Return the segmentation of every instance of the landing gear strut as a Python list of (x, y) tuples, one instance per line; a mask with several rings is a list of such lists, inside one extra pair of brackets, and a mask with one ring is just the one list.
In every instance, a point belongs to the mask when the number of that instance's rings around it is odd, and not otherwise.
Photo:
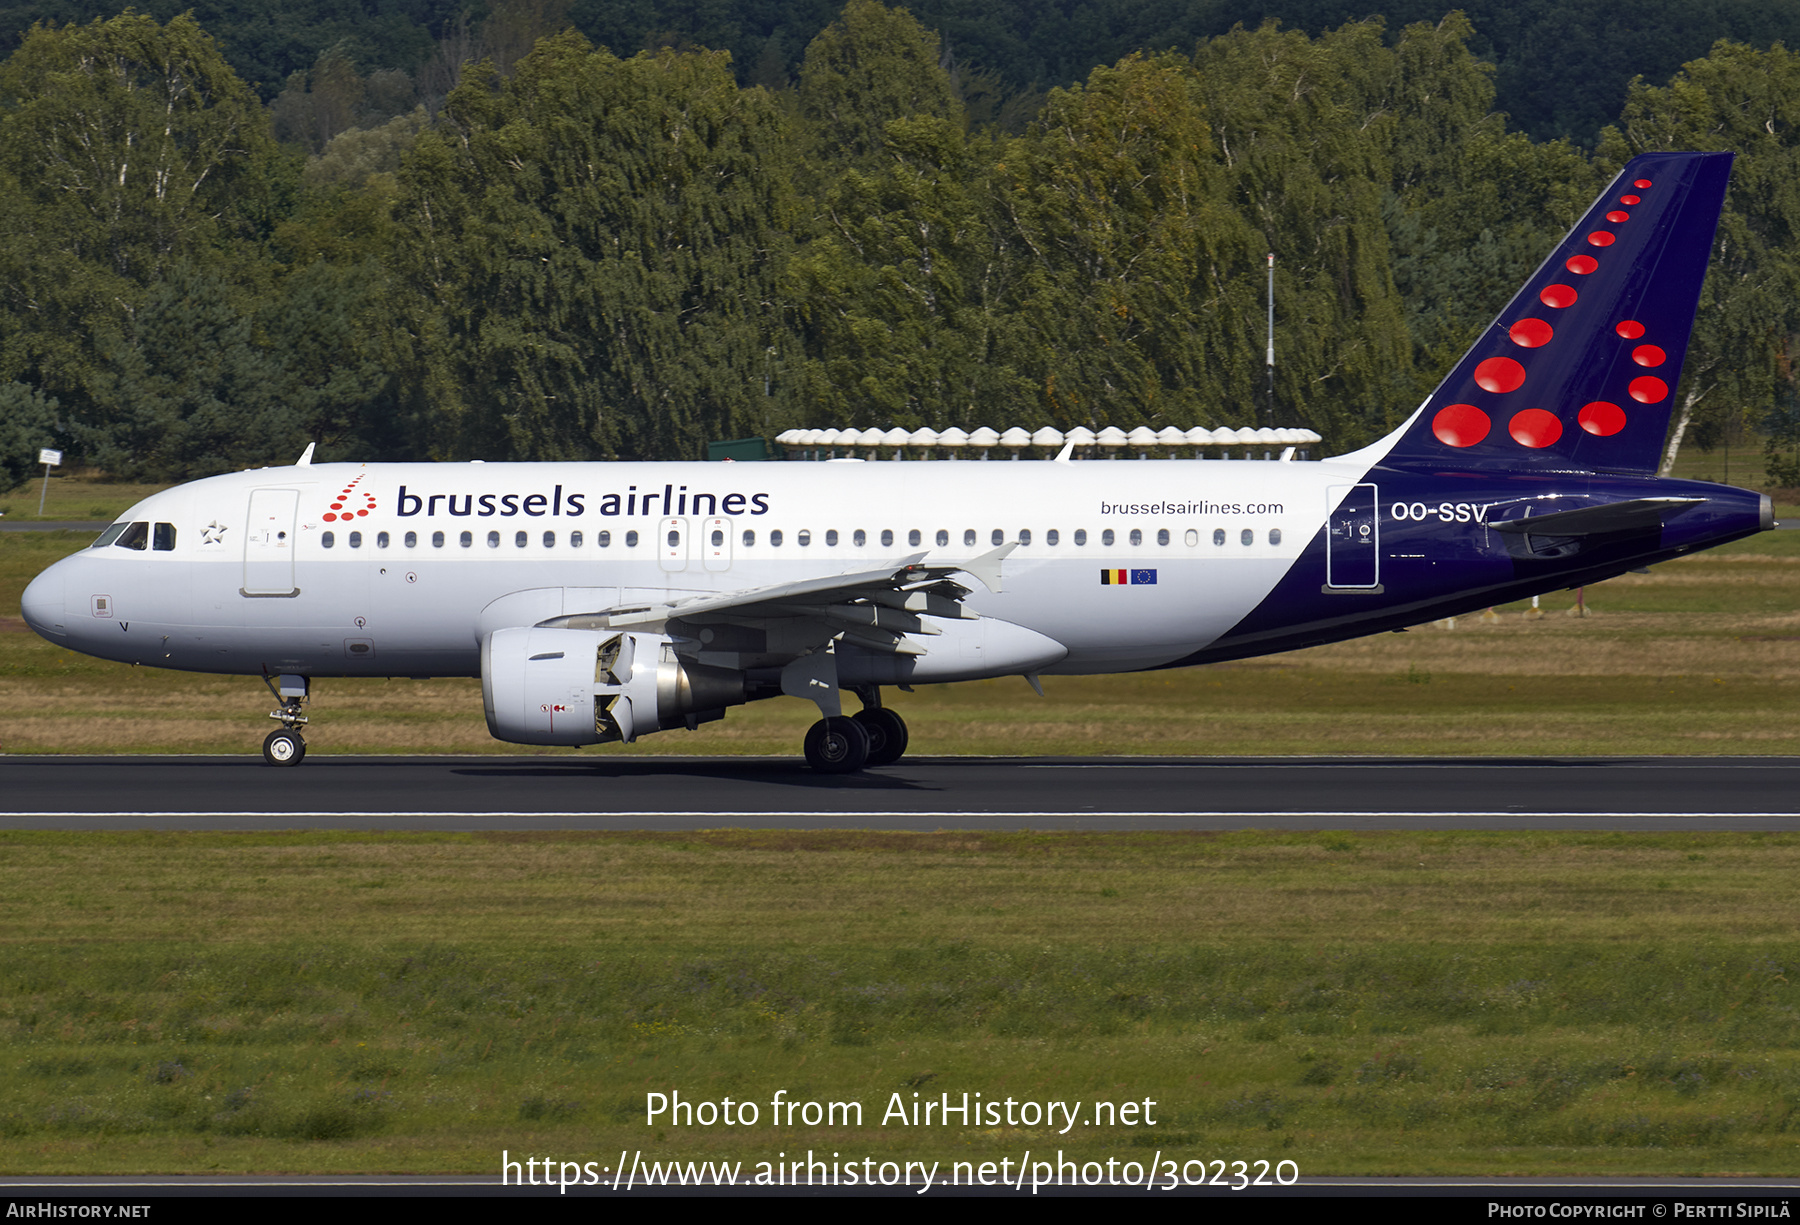
[(279, 703), (278, 709), (270, 712), (270, 718), (282, 722), (282, 728), (269, 734), (263, 745), (263, 755), (268, 766), (297, 766), (305, 757), (306, 745), (299, 729), (309, 721), (303, 710), (309, 691), (309, 679), (303, 676), (284, 674), (277, 679), (264, 676), (264, 681)]

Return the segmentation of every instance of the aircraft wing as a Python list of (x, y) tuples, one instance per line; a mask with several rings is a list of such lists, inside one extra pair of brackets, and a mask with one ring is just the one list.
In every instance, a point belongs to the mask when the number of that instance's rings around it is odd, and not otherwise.
[(956, 620), (978, 619), (962, 602), (972, 589), (953, 580), (952, 575), (968, 575), (995, 592), (1001, 589), (1000, 562), (1018, 546), (1013, 541), (972, 559), (933, 562), (927, 552), (905, 556), (892, 566), (655, 603), (629, 605), (557, 617), (540, 623), (542, 627), (684, 633), (712, 626), (763, 626), (782, 621), (801, 632), (788, 638), (820, 644), (835, 637), (880, 653), (911, 655), (923, 653), (906, 636), (942, 633), (920, 619), (927, 616)]

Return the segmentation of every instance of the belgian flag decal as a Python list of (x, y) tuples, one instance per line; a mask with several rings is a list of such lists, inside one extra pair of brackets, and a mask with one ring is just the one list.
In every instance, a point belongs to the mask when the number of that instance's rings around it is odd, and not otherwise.
[(1100, 573), (1100, 585), (1155, 585), (1157, 581), (1157, 569), (1103, 569)]

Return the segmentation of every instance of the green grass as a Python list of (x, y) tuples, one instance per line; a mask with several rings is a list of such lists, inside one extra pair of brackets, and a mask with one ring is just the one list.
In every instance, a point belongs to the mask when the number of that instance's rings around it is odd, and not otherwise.
[[(0, 508), (6, 521), (112, 521), (137, 502), (168, 486), (107, 481), (99, 474), (84, 470), (54, 469), (46, 488), (41, 467), (36, 477), (7, 492), (0, 492)], [(39, 515), (40, 493), (44, 512)]]
[[(12, 1171), (495, 1170), (500, 1151), (599, 1160), (636, 1148), (657, 1159), (721, 1156), (753, 1161), (812, 1148), (889, 1159), (983, 1160), (1060, 1149), (1075, 1158), (1291, 1158), (1303, 1172), (1794, 1172), (1800, 1086), (1791, 917), (1783, 899), (1800, 861), (1800, 838), (1719, 835), (1371, 834), (922, 835), (743, 831), (676, 835), (19, 834), (0, 837), (6, 955), (0, 974), (0, 1124)], [(894, 1094), (1045, 1101), (1155, 1101), (1154, 1126), (901, 1127), (879, 1122)], [(682, 1126), (645, 1122), (646, 1094), (679, 1091), (687, 1099), (860, 1101), (863, 1126)]]

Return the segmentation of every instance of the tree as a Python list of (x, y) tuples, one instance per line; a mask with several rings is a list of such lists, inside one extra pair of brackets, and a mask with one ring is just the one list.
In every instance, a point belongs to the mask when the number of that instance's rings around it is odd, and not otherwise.
[(1645, 149), (1676, 148), (1735, 151), (1738, 155), (1676, 401), (1678, 405), (1662, 470), (1668, 473), (1690, 428), (1721, 429), (1728, 418), (1761, 417), (1790, 390), (1788, 373), (1800, 328), (1800, 56), (1778, 45), (1765, 51), (1722, 41), (1706, 58), (1689, 63), (1665, 88), (1634, 83), (1622, 117), (1622, 130), (1608, 130), (1599, 153), (1613, 165)]
[(1254, 233), (1228, 206), (1218, 144), (1208, 118), (1200, 76), (1186, 59), (1167, 56), (1154, 59), (1129, 58), (1112, 68), (1095, 69), (1084, 86), (1053, 92), (1031, 133), (1007, 144), (997, 174), (997, 203), (1022, 270), (1017, 300), (1020, 347), (1015, 363), (1030, 376), (1051, 419), (1059, 425), (1190, 425), (1243, 419), (1252, 404), (1255, 298), (1251, 280), (1263, 253)]
[(104, 348), (136, 329), (135, 314), (153, 286), (177, 267), (252, 285), (271, 271), (257, 245), (269, 225), (276, 191), (292, 180), (270, 136), (261, 107), (191, 17), (178, 17), (165, 26), (131, 11), (87, 26), (35, 27), (0, 71), (0, 218), (0, 331), (6, 338), (1, 377), (18, 377), (60, 398), (69, 417), (84, 425), (76, 437), (91, 442), (104, 436), (113, 419), (95, 397)]
[(404, 169), (398, 218), (406, 233), (403, 273), (411, 301), (411, 359), (427, 412), (445, 420), (438, 453), (533, 459), (698, 457), (707, 440), (762, 429), (781, 399), (784, 347), (775, 286), (787, 256), (792, 204), (787, 149), (780, 116), (766, 92), (737, 89), (724, 54), (664, 52), (623, 60), (567, 33), (542, 41), (503, 84), (490, 70), (470, 72), (446, 105), (447, 128), (423, 135)]
[[(1267, 24), (1255, 31), (1236, 30), (1195, 50), (1194, 62), (1230, 205), (1276, 258), (1276, 397), (1278, 422), (1307, 424), (1324, 434), (1330, 445), (1349, 446), (1373, 439), (1410, 410), (1411, 350), (1383, 217), (1384, 190), (1391, 179), (1388, 139), (1391, 122), (1378, 87), (1388, 67), (1379, 24), (1364, 21), (1314, 39)], [(1240, 339), (1237, 352), (1240, 382), (1250, 353)]]
[(849, 0), (840, 19), (826, 28), (809, 45), (801, 68), (798, 95), (799, 108), (826, 160), (834, 164), (865, 168), (879, 161), (885, 152), (887, 124), (894, 119), (925, 116), (961, 122), (960, 110), (947, 74), (940, 65), (939, 39), (903, 9), (890, 9), (874, 0)]
[(58, 435), (56, 415), (57, 401), (44, 395), (41, 390), (18, 382), (0, 383), (0, 493), (15, 488), (37, 470), (36, 458), (40, 449), (54, 444)]

